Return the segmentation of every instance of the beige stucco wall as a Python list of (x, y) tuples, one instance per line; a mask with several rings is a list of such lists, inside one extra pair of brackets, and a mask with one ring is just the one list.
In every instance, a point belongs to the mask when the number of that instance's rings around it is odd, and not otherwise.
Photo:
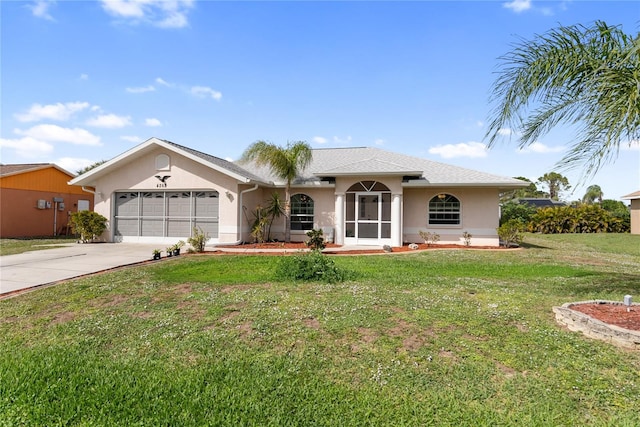
[[(211, 243), (219, 242), (231, 242), (237, 240), (237, 233), (236, 216), (238, 200), (238, 181), (227, 175), (223, 174), (183, 156), (160, 148), (160, 147), (132, 161), (124, 163), (96, 182), (95, 211), (109, 219), (109, 228), (102, 237), (107, 241), (114, 241), (112, 226), (114, 218), (113, 211), (115, 192), (130, 190), (139, 191), (154, 191), (163, 190), (167, 191), (196, 190), (218, 191), (220, 204), (219, 213), (219, 239), (211, 239)], [(171, 162), (169, 170), (156, 170), (155, 159), (158, 154), (168, 154)], [(175, 243), (176, 237), (163, 239), (155, 237), (138, 237), (135, 241), (146, 241)], [(155, 175), (171, 175), (166, 181), (166, 188), (162, 185)], [(184, 240), (190, 236), (183, 236)]]
[(630, 230), (631, 234), (640, 234), (640, 199), (632, 199), (630, 206), (630, 216), (631, 228)]
[[(403, 195), (404, 205), (404, 221), (403, 240), (407, 242), (424, 243), (418, 234), (421, 230), (440, 234), (440, 244), (463, 244), (462, 234), (465, 230), (472, 235), (471, 244), (481, 246), (498, 246), (499, 242), (496, 229), (499, 224), (499, 190), (490, 188), (406, 188)], [(459, 199), (461, 203), (462, 220), (460, 226), (428, 226), (428, 201), (439, 193), (448, 193)]]

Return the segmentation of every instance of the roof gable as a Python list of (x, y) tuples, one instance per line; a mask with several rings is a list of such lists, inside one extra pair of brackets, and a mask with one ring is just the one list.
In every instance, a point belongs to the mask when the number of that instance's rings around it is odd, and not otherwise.
[(156, 138), (151, 138), (146, 141), (114, 158), (87, 172), (73, 179), (69, 184), (78, 185), (94, 185), (96, 179), (107, 174), (116, 167), (124, 162), (129, 161), (141, 156), (158, 147), (162, 147), (168, 150), (179, 154), (188, 158), (234, 178), (242, 182), (261, 181), (260, 177), (231, 162), (184, 146), (168, 141)]

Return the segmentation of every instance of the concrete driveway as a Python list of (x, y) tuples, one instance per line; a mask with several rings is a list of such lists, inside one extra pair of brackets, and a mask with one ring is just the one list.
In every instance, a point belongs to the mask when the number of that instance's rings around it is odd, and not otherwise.
[(67, 244), (61, 247), (5, 256), (0, 256), (0, 298), (5, 294), (80, 276), (111, 269), (117, 267), (143, 262), (151, 259), (153, 249), (158, 248), (158, 244), (110, 243), (95, 243), (91, 244)]

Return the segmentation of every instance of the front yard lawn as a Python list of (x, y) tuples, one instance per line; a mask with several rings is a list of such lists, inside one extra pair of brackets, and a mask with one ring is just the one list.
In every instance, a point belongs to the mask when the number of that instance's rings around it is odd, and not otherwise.
[(68, 282), (0, 302), (0, 426), (25, 425), (160, 425), (299, 426), (427, 425), (476, 426), (640, 425), (640, 352), (619, 349), (558, 327), (550, 307), (567, 302), (594, 299), (621, 300), (627, 293), (640, 300), (640, 236), (625, 235), (527, 236), (526, 249), (515, 251), (442, 250), (408, 254), (334, 257), (337, 265), (355, 272), (357, 278), (340, 284), (278, 282), (273, 278), (278, 256), (197, 255)]

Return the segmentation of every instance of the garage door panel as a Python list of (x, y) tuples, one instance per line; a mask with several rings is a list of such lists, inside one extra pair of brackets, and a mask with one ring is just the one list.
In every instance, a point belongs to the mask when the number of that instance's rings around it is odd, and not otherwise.
[(186, 191), (180, 192), (130, 192), (116, 193), (115, 214), (115, 235), (126, 236), (169, 237), (182, 237), (191, 236), (192, 226), (198, 226), (212, 238), (218, 238), (219, 193), (212, 191), (205, 192), (201, 191), (195, 192)]
[(138, 236), (138, 218), (133, 219), (127, 218), (118, 218), (116, 224), (117, 224), (115, 234), (119, 236)]
[(191, 232), (191, 226), (190, 228), (191, 221), (188, 219), (167, 219), (167, 237), (177, 237), (190, 236)]

